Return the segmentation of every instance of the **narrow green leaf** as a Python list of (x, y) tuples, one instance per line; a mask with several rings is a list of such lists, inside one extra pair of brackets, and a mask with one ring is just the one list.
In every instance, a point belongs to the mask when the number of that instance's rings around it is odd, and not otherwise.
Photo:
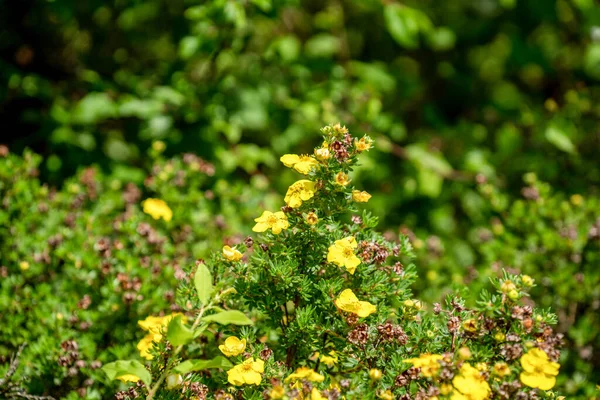
[(169, 323), (167, 330), (167, 337), (171, 344), (177, 346), (186, 344), (194, 338), (194, 335), (192, 330), (184, 325), (181, 319), (181, 315), (176, 315)]
[(236, 325), (253, 325), (253, 321), (249, 319), (246, 315), (239, 311), (235, 310), (230, 310), (208, 316), (203, 318), (203, 322), (216, 322), (223, 325), (231, 324)]
[(125, 375), (134, 375), (140, 378), (140, 380), (146, 384), (146, 386), (150, 386), (152, 380), (150, 372), (139, 362), (135, 360), (119, 360), (114, 362), (106, 364), (102, 367), (102, 369), (109, 379), (114, 380)]
[(233, 365), (230, 361), (220, 355), (210, 360), (188, 360), (183, 362), (173, 369), (179, 373), (185, 373), (202, 370), (219, 368), (224, 369), (230, 369)]
[(560, 128), (555, 124), (550, 124), (547, 128), (545, 132), (545, 138), (552, 144), (560, 150), (572, 154), (578, 153), (577, 152), (576, 148), (569, 137), (564, 130)]
[(199, 299), (202, 304), (207, 304), (211, 298), (211, 295), (213, 291), (212, 280), (212, 276), (208, 268), (204, 263), (200, 263), (197, 269), (195, 274), (194, 281), (195, 286)]

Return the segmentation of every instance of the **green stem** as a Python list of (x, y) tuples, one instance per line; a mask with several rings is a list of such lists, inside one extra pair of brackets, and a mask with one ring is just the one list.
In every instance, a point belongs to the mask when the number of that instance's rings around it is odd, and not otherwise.
[[(158, 380), (151, 389), (147, 395), (146, 400), (152, 400), (154, 396), (168, 375), (170, 371), (167, 367), (161, 375)], [(212, 301), (208, 306), (204, 307), (204, 306), (201, 307), (198, 315), (192, 326), (191, 330), (193, 331), (197, 328), (201, 321), (203, 315), (205, 311), (206, 311), (212, 307)], [(182, 351), (184, 344), (178, 346), (175, 350), (173, 354), (173, 358), (177, 357), (177, 355)]]

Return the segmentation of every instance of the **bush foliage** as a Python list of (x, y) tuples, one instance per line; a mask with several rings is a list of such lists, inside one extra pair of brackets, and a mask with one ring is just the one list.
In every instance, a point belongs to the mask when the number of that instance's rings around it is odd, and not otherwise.
[[(281, 171), (279, 157), (284, 153), (311, 154), (320, 137), (316, 127), (342, 120), (353, 132), (368, 133), (375, 141), (375, 151), (363, 153), (351, 181), (373, 195), (365, 207), (378, 221), (385, 240), (409, 239), (417, 258), (413, 294), (426, 304), (443, 303), (449, 293), (460, 293), (469, 308), (476, 309), (479, 292), (490, 289), (489, 278), (504, 279), (503, 271), (536, 279), (526, 303), (558, 314), (557, 330), (566, 335), (557, 387), (570, 398), (594, 398), (600, 378), (599, 263), (600, 232), (598, 136), (600, 62), (599, 7), (591, 0), (381, 1), (235, 0), (121, 0), (114, 2), (57, 0), (49, 2), (8, 2), (0, 14), (3, 31), (0, 40), (0, 119), (11, 122), (0, 148), (0, 262), (3, 330), (0, 334), (0, 372), (11, 370), (10, 359), (25, 341), (12, 384), (28, 393), (99, 398), (113, 391), (104, 373), (92, 368), (116, 359), (132, 359), (141, 333), (135, 323), (159, 312), (179, 311), (174, 290), (197, 259), (224, 245), (240, 244), (261, 209), (277, 211), (296, 171)], [(169, 222), (144, 214), (142, 200), (162, 199), (173, 212)]]

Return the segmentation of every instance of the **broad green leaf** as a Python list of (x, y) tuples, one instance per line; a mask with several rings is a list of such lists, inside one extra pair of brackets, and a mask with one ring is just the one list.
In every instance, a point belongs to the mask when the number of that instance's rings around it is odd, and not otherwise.
[(194, 281), (195, 286), (199, 299), (202, 304), (207, 304), (211, 298), (211, 295), (213, 291), (212, 280), (212, 276), (208, 268), (205, 263), (200, 263), (197, 269), (195, 274)]
[(451, 173), (453, 169), (451, 165), (446, 161), (442, 154), (437, 154), (427, 151), (421, 144), (414, 144), (406, 147), (406, 152), (408, 157), (413, 163), (436, 172), (441, 175), (447, 175)]
[(223, 325), (231, 324), (236, 325), (253, 325), (253, 321), (249, 319), (246, 315), (239, 311), (235, 310), (230, 310), (204, 317), (203, 320), (205, 322), (216, 322)]
[(308, 57), (315, 58), (330, 58), (334, 56), (339, 51), (341, 46), (340, 42), (338, 38), (332, 35), (322, 33), (314, 36), (307, 40), (304, 47), (305, 53)]
[(552, 144), (559, 149), (563, 151), (574, 155), (577, 151), (575, 146), (567, 135), (564, 130), (559, 127), (555, 124), (550, 124), (546, 129), (545, 134), (545, 138)]
[(419, 187), (419, 192), (424, 195), (433, 198), (435, 198), (439, 196), (441, 192), (443, 183), (443, 177), (429, 169), (419, 167), (417, 176)]
[(94, 92), (88, 94), (78, 102), (72, 113), (72, 121), (77, 124), (94, 124), (99, 122), (117, 116), (118, 107), (107, 93)]
[(411, 49), (417, 48), (419, 44), (418, 39), (419, 32), (428, 33), (433, 29), (432, 23), (426, 15), (420, 11), (396, 3), (392, 3), (385, 6), (384, 11), (385, 24), (388, 31), (394, 40), (399, 44), (404, 47)]
[(173, 369), (179, 373), (185, 373), (202, 370), (219, 368), (224, 369), (230, 369), (233, 365), (230, 361), (220, 355), (210, 360), (188, 360), (183, 362)]
[(176, 346), (183, 345), (187, 343), (193, 339), (194, 335), (192, 330), (184, 325), (181, 319), (181, 315), (176, 315), (169, 323), (167, 330), (167, 338), (172, 344)]
[(143, 364), (135, 360), (119, 360), (114, 362), (106, 364), (102, 367), (102, 369), (109, 379), (114, 380), (122, 376), (127, 375), (134, 375), (140, 378), (140, 380), (146, 384), (146, 386), (150, 386), (152, 381), (150, 372), (145, 368)]

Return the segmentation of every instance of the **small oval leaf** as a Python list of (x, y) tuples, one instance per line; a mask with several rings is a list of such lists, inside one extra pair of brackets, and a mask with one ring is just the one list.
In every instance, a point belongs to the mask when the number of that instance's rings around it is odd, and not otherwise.
[(134, 375), (140, 378), (140, 380), (146, 384), (146, 386), (150, 386), (152, 380), (150, 372), (139, 362), (135, 360), (119, 360), (114, 362), (106, 364), (102, 367), (102, 369), (109, 379), (113, 380), (126, 375)]
[(203, 320), (205, 322), (216, 322), (223, 325), (231, 324), (236, 325), (253, 325), (253, 321), (249, 319), (246, 315), (239, 311), (235, 310), (229, 310), (204, 317)]
[(212, 280), (212, 276), (208, 268), (204, 263), (200, 263), (197, 269), (195, 274), (194, 281), (195, 286), (199, 299), (202, 304), (207, 304), (211, 298), (211, 295), (213, 291)]

